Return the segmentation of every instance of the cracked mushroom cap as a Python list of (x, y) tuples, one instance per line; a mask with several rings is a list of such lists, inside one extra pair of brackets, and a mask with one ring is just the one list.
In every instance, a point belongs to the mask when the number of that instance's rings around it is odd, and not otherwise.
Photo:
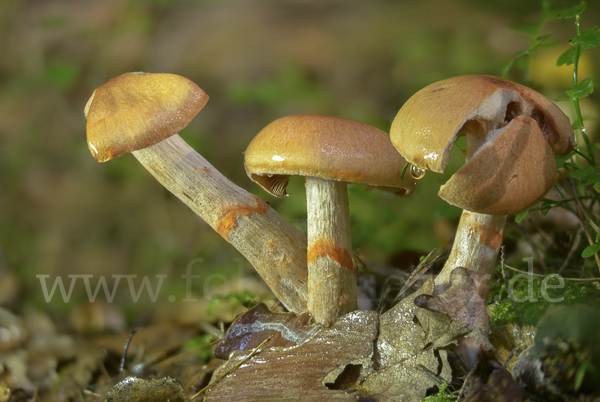
[(458, 136), (466, 136), (466, 162), (440, 190), (439, 195), (449, 203), (469, 211), (493, 215), (505, 215), (523, 210), (538, 202), (551, 188), (555, 180), (556, 166), (553, 154), (566, 155), (574, 147), (574, 133), (568, 118), (554, 103), (534, 90), (512, 82), (486, 75), (467, 75), (447, 79), (427, 86), (411, 97), (402, 107), (393, 122), (390, 135), (393, 144), (407, 161), (420, 168), (442, 173), (449, 160), (449, 152)]
[(114, 78), (95, 90), (85, 106), (84, 113), (87, 119), (86, 127), (88, 146), (95, 159), (99, 162), (105, 162), (132, 151), (144, 148), (157, 143), (177, 133), (185, 127), (206, 104), (208, 97), (204, 91), (187, 78), (173, 74), (134, 73), (126, 73)]
[(287, 195), (286, 189), (290, 176), (294, 175), (363, 184), (402, 196), (407, 196), (413, 192), (416, 187), (416, 181), (407, 173), (401, 180), (401, 172), (406, 162), (391, 144), (388, 134), (372, 126), (344, 118), (316, 115), (293, 115), (276, 120), (264, 128), (251, 142), (245, 152), (245, 168), (249, 177), (274, 196), (283, 197)]

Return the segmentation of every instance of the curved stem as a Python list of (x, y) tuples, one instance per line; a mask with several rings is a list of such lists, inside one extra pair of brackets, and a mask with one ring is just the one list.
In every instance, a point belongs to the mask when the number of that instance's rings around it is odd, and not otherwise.
[(306, 256), (307, 244), (305, 236), (279, 215), (262, 200), (232, 183), (192, 148), (177, 134), (159, 143), (132, 153), (138, 160), (161, 184), (182, 201), (246, 257), (276, 296), (288, 310), (299, 314), (305, 312), (307, 307), (307, 267)]
[(435, 280), (436, 292), (445, 290), (449, 285), (450, 272), (457, 267), (463, 267), (475, 273), (475, 279), (479, 294), (485, 299), (489, 291), (490, 282), (493, 276), (499, 249), (502, 244), (503, 232), (506, 219), (505, 215), (498, 216), (475, 213), (464, 210), (461, 216), (451, 253), (442, 270)]

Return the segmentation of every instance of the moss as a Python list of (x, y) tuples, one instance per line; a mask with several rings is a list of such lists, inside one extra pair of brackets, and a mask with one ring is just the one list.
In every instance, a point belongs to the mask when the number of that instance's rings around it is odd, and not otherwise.
[(498, 267), (496, 274), (497, 279), (490, 291), (488, 311), (490, 315), (490, 321), (493, 330), (510, 322), (516, 322), (523, 325), (535, 325), (549, 307), (559, 304), (586, 304), (598, 299), (600, 293), (591, 283), (571, 281), (556, 274), (550, 274), (541, 276), (523, 273), (513, 275), (508, 281), (509, 287), (503, 281), (501, 271)]
[(446, 389), (451, 385), (443, 381), (437, 394), (425, 397), (422, 401), (425, 402), (452, 402), (457, 400), (457, 397), (448, 393), (449, 391)]

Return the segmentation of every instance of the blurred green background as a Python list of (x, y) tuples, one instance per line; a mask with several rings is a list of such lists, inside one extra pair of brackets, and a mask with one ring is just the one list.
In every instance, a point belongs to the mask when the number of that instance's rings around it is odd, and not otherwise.
[[(305, 199), (302, 179), (292, 180), (288, 198), (280, 200), (266, 194), (245, 176), (242, 152), (259, 129), (281, 116), (298, 113), (317, 113), (356, 119), (387, 131), (399, 108), (413, 93), (429, 83), (452, 76), (473, 73), (500, 75), (503, 67), (531, 42), (527, 27), (539, 20), (542, 2), (517, 0), (490, 1), (448, 0), (395, 1), (383, 0), (7, 0), (0, 2), (0, 245), (6, 267), (21, 277), (23, 298), (39, 304), (43, 300), (37, 275), (93, 274), (110, 276), (115, 274), (168, 275), (164, 286), (184, 291), (179, 279), (194, 258), (204, 259), (194, 270), (194, 274), (238, 273), (238, 253), (150, 176), (130, 154), (105, 164), (97, 164), (86, 147), (83, 107), (94, 89), (113, 77), (129, 71), (168, 72), (187, 76), (209, 93), (210, 102), (180, 135), (234, 182), (260, 196), (300, 229), (305, 231)], [(456, 157), (444, 176), (428, 173), (411, 197), (403, 199), (350, 186), (353, 245), (362, 259), (371, 264), (411, 265), (417, 255), (448, 248), (460, 211), (437, 198), (437, 189), (462, 162)], [(555, 100), (564, 99), (564, 90), (570, 87), (569, 71), (553, 67), (575, 30), (571, 20), (550, 22), (543, 29), (559, 45), (542, 49), (531, 61), (530, 75), (521, 74), (517, 63), (513, 78), (533, 87)], [(583, 29), (599, 24), (600, 3), (590, 0), (582, 22)], [(597, 50), (582, 60), (582, 76), (593, 76), (599, 63)], [(583, 103), (584, 114), (597, 116), (598, 98), (596, 93)], [(554, 1), (552, 7), (573, 6), (577, 1)], [(83, 298), (83, 287), (74, 290), (73, 301)], [(193, 290), (202, 294), (202, 281)]]

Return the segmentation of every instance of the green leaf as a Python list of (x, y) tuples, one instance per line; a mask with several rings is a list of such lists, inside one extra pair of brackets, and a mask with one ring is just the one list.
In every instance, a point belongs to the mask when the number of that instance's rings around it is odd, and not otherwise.
[(526, 210), (520, 211), (520, 212), (516, 214), (515, 218), (515, 222), (518, 223), (522, 221), (525, 218), (529, 211), (527, 208)]
[(578, 49), (575, 47), (571, 47), (573, 48), (570, 48), (562, 54), (561, 55), (557, 60), (556, 66), (567, 65), (567, 66), (573, 64), (574, 64), (577, 59)]
[(586, 8), (587, 5), (585, 1), (582, 1), (580, 4), (570, 8), (563, 11), (559, 14), (558, 13), (557, 18), (562, 19), (572, 18), (583, 13), (583, 12)]
[(600, 46), (600, 31), (597, 26), (592, 28), (588, 29), (571, 39), (568, 43), (572, 46), (580, 46), (584, 49), (588, 49), (593, 48)]
[(587, 186), (596, 183), (599, 179), (600, 181), (600, 172), (596, 171), (598, 172), (596, 172), (585, 180), (583, 180), (581, 184), (584, 186)]
[(592, 256), (598, 252), (599, 250), (600, 252), (600, 245), (599, 243), (595, 243), (585, 248), (582, 253), (582, 257), (584, 258), (588, 258)]
[(587, 370), (591, 368), (590, 366), (591, 366), (589, 362), (585, 361), (580, 366), (577, 371), (575, 375), (575, 379), (574, 390), (577, 391), (579, 390), (583, 382), (584, 377)]
[(400, 174), (401, 180), (404, 180), (404, 176), (406, 172), (410, 165), (411, 164), (407, 162), (404, 166), (402, 170), (401, 171), (401, 176)]
[[(600, 193), (600, 181), (596, 181), (593, 185), (594, 190), (599, 193)], [(598, 239), (596, 240), (600, 240), (600, 239)], [(599, 233), (600, 235), (600, 232)]]
[(600, 232), (597, 232), (595, 239), (596, 244), (597, 243), (600, 242)]
[(547, 199), (544, 199), (540, 208), (540, 212), (545, 216), (550, 210), (551, 209), (559, 205), (560, 204), (556, 201)]
[(517, 23), (512, 25), (511, 28), (517, 31), (523, 32), (528, 34), (532, 36), (538, 33), (540, 29), (542, 24), (541, 22), (534, 23), (524, 22), (520, 22), (522, 23)]
[(594, 166), (585, 166), (585, 167), (574, 170), (570, 172), (571, 177), (575, 178), (576, 179), (583, 179), (589, 176), (594, 173), (595, 169)]
[(536, 37), (536, 41), (541, 44), (551, 37), (552, 34), (545, 34)]
[(565, 167), (565, 164), (568, 159), (572, 157), (572, 155), (570, 152), (569, 154), (562, 156), (554, 155), (557, 167), (557, 169), (559, 169)]
[(576, 98), (580, 99), (586, 97), (592, 93), (594, 89), (594, 84), (591, 78), (586, 78), (580, 82), (575, 86), (566, 92), (569, 97)]
[(600, 169), (593, 166), (585, 166), (587, 167), (575, 169), (569, 172), (572, 177), (580, 181), (583, 186), (590, 185), (600, 180)]

